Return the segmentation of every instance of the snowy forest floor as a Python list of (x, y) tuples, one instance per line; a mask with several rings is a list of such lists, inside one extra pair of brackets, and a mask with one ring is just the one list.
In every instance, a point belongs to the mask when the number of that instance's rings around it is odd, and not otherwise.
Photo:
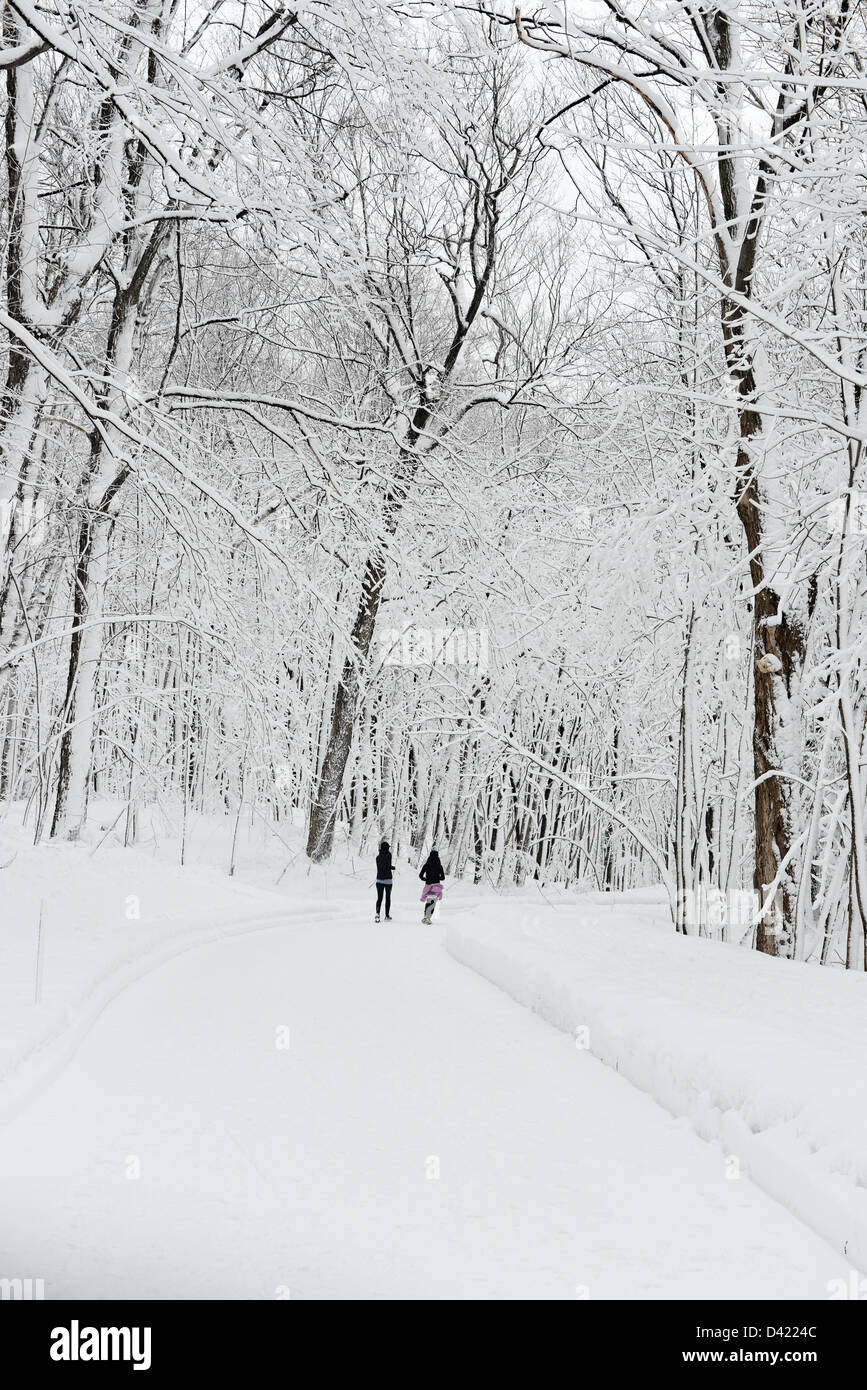
[(373, 925), (369, 866), (345, 859), (309, 873), (303, 858), (279, 843), (242, 831), (235, 879), (225, 876), (232, 828), (199, 821), (188, 826), (189, 868), (177, 868), (177, 841), (152, 826), (153, 844), (130, 851), (112, 845), (31, 847), (9, 820), (0, 837), (4, 907), (0, 1083), (2, 1222), (0, 1277), (44, 1278), (46, 1297), (247, 1298), (828, 1298), (830, 1288), (848, 1286), (864, 1228), (863, 1084), (853, 1071), (865, 1045), (864, 979), (672, 936), (653, 893), (613, 902), (557, 896), (549, 908), (534, 888), (504, 899), (465, 884), (448, 885), (440, 922), (422, 929), (416, 877), (407, 864), (397, 877), (393, 924)]

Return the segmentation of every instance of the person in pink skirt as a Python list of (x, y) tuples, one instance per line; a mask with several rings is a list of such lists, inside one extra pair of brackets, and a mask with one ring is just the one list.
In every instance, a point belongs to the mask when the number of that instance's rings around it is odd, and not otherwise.
[(441, 900), (443, 892), (442, 886), (445, 874), (436, 848), (432, 848), (427, 860), (419, 873), (419, 878), (426, 884), (421, 895), (421, 900), (424, 905), (423, 923), (430, 924), (436, 903)]

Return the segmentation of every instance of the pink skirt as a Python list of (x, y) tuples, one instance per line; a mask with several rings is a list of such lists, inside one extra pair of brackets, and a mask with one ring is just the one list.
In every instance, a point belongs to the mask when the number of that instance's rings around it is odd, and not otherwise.
[(424, 902), (429, 899), (433, 899), (437, 901), (441, 900), (443, 892), (442, 884), (430, 884), (425, 886), (421, 895), (420, 901)]

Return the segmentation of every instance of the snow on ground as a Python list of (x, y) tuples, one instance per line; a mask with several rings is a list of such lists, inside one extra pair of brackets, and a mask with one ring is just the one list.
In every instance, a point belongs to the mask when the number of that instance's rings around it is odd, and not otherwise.
[(450, 921), (446, 936), (448, 952), (562, 1029), (676, 1115), (686, 1117), (702, 1137), (715, 1139), (766, 1190), (834, 1244), (856, 1266), (867, 1269), (867, 1077), (862, 1060), (867, 1053), (867, 979), (866, 975), (777, 960), (706, 939), (676, 937), (667, 926), (662, 903), (655, 914), (647, 894), (640, 909), (595, 894), (572, 903), (525, 894), (520, 901), (504, 901), (496, 915), (478, 913)]
[(828, 1280), (847, 1277), (845, 1261), (748, 1181), (727, 1182), (722, 1158), (622, 1078), (445, 955), (436, 929), (422, 929), (415, 919), (376, 929), (358, 907), (343, 926), (290, 926), (189, 952), (151, 973), (108, 1007), (65, 1072), (8, 1126), (0, 1167), (4, 1211), (1, 1261), (4, 1273), (45, 1279), (46, 1297), (481, 1299), (827, 1297)]
[[(619, 1027), (624, 1040), (607, 1059), (646, 1089), (661, 1068), (672, 1004), (694, 997), (701, 1023), (693, 1050), (715, 1077), (722, 1065), (714, 1050), (737, 1023), (753, 1027), (746, 997), (758, 1000), (780, 965), (730, 953), (760, 971), (760, 984), (745, 970), (734, 1002), (711, 996), (699, 943), (676, 941), (663, 931), (653, 893), (631, 903), (625, 923), (605, 902), (558, 899), (557, 928), (544, 926), (545, 902), (532, 890), (513, 902), (464, 884), (449, 885), (441, 920), (449, 925), (449, 946), (563, 1027), (583, 979), (608, 1020), (591, 1026), (591, 1048), (584, 1050), (444, 952), (441, 926), (422, 930), (413, 866), (400, 866), (391, 926), (372, 924), (371, 866), (344, 852), (334, 866), (309, 870), (291, 832), (284, 843), (246, 826), (237, 845), (237, 878), (227, 878), (232, 826), (198, 821), (187, 826), (187, 868), (178, 867), (178, 840), (154, 821), (150, 843), (130, 852), (95, 834), (89, 845), (29, 848), (25, 834), (6, 821), (0, 839), (4, 902), (3, 963), (7, 1004), (1, 1041), (0, 1278), (44, 1278), (47, 1297), (450, 1298), (826, 1298), (831, 1280), (847, 1281), (854, 1259), (827, 1244), (745, 1176), (733, 1181), (726, 1155), (592, 1054)], [(835, 1038), (824, 1005), (825, 978), (848, 984), (837, 972), (811, 972), (802, 1015), (844, 1066), (855, 1021), (840, 1011)], [(647, 1075), (630, 1075), (635, 1018), (645, 1021)], [(34, 934), (43, 900), (42, 1003), (34, 1005)], [(556, 1007), (545, 1007), (543, 981), (565, 971)]]
[[(148, 846), (124, 850), (106, 830), (116, 818), (116, 810), (107, 804), (95, 820), (89, 843), (74, 845), (55, 843), (32, 846), (32, 837), (11, 814), (0, 826), (0, 887), (4, 909), (0, 937), (0, 1117), (28, 1094), (36, 1078), (50, 1073), (109, 999), (151, 964), (187, 946), (252, 922), (285, 918), (286, 901), (249, 883), (242, 884), (216, 867), (179, 868), (179, 843), (168, 831), (159, 839), (155, 825)], [(215, 838), (213, 825), (199, 825), (191, 840), (198, 851)]]
[[(36, 1085), (56, 1074), (109, 1001), (151, 967), (199, 944), (262, 928), (273, 922), (338, 920), (348, 904), (373, 899), (373, 868), (368, 859), (360, 863), (354, 846), (340, 845), (328, 870), (312, 867), (304, 856), (301, 829), (282, 825), (275, 830), (259, 820), (244, 821), (236, 828), (233, 818), (190, 815), (185, 823), (152, 807), (139, 815), (139, 837), (135, 848), (123, 848), (123, 807), (103, 799), (92, 806), (87, 841), (73, 845), (53, 842), (32, 846), (32, 828), (22, 824), (23, 806), (14, 806), (0, 821), (0, 891), (4, 908), (0, 936), (0, 1121), (24, 1103)], [(415, 870), (407, 863), (398, 870), (401, 876), (411, 875), (415, 899)]]

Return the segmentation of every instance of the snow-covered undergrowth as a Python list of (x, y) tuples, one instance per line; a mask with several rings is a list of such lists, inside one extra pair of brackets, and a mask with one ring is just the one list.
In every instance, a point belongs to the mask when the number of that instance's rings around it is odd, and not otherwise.
[(685, 1117), (702, 1137), (722, 1143), (733, 1181), (743, 1171), (859, 1266), (867, 1269), (867, 1024), (867, 976), (777, 960), (707, 940), (678, 937), (665, 927), (666, 912), (661, 900), (655, 912), (645, 894), (632, 906), (627, 895), (607, 903), (597, 894), (576, 905), (504, 902), (497, 914), (482, 913), (447, 924), (446, 945), (451, 955), (575, 1038), (677, 1116)]

